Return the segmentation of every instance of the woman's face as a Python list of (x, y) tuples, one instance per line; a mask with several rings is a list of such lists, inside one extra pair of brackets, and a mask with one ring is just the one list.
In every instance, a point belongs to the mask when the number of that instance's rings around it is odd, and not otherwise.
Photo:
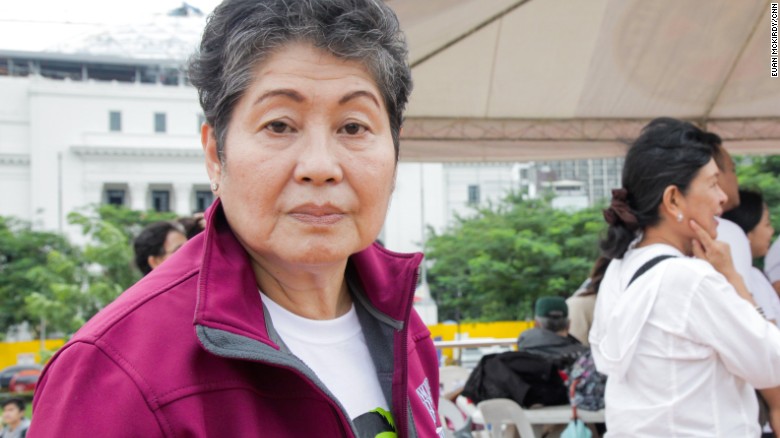
[(762, 216), (759, 222), (747, 235), (750, 242), (751, 251), (753, 258), (756, 258), (765, 256), (770, 246), (772, 238), (774, 234), (774, 229), (771, 223), (769, 211), (765, 204), (763, 208)]
[(149, 256), (148, 262), (152, 269), (156, 269), (161, 264), (182, 246), (186, 243), (187, 239), (185, 235), (181, 232), (176, 230), (172, 230), (167, 233), (163, 246), (163, 254), (155, 256)]
[[(719, 172), (716, 163), (711, 159), (708, 164), (702, 167), (690, 184), (686, 194), (682, 196), (683, 201), (681, 207), (684, 218), (695, 220), (713, 239), (717, 237), (717, 217), (723, 213), (723, 206), (728, 198), (717, 182)], [(691, 228), (687, 225), (688, 221), (683, 221), (686, 228), (690, 230), (691, 238), (696, 238)]]
[(283, 47), (255, 69), (254, 80), (235, 106), (227, 132), (222, 163), (218, 160), (213, 129), (204, 125), (203, 140), (210, 179), (220, 185), (217, 192), (232, 230), (256, 262), (285, 263), (289, 265), (319, 265), (345, 262), (348, 256), (365, 248), (376, 238), (383, 224), (394, 183), (395, 157), (388, 116), (382, 96), (368, 70), (360, 62), (343, 60), (307, 44), (295, 43)]

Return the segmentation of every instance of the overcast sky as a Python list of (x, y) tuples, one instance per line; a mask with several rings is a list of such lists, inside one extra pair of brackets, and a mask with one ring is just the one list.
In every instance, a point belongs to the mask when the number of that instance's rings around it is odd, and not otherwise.
[[(181, 5), (182, 0), (34, 0), (0, 0), (0, 22), (5, 21), (25, 20), (34, 21), (77, 22), (99, 23), (124, 22), (166, 12)], [(210, 12), (221, 0), (193, 0), (188, 2), (206, 13)]]
[[(49, 49), (65, 41), (86, 34), (91, 34), (107, 25), (131, 23), (141, 23), (157, 15), (162, 15), (182, 5), (182, 0), (0, 0), (0, 49), (28, 51), (40, 51)], [(188, 3), (202, 10), (206, 14), (210, 13), (221, 0), (193, 0)]]

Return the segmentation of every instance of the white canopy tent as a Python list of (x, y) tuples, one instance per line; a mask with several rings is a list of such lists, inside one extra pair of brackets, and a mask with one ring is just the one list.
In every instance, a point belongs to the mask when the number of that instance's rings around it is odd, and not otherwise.
[(647, 121), (660, 115), (688, 119), (721, 135), (727, 148), (736, 153), (780, 153), (780, 78), (770, 76), (770, 0), (585, 0), (388, 0), (388, 4), (396, 10), (409, 40), (414, 87), (404, 127), (401, 158), (408, 161), (515, 161), (616, 156), (625, 153), (624, 141), (635, 137)]

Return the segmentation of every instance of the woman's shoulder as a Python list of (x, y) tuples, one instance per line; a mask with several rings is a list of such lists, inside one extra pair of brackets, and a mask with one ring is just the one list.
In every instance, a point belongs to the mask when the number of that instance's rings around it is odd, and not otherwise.
[(692, 257), (683, 256), (670, 258), (667, 262), (668, 266), (664, 275), (673, 277), (679, 281), (689, 283), (696, 283), (700, 282), (707, 277), (719, 276), (720, 275), (708, 261)]
[(678, 276), (683, 276), (689, 279), (695, 279), (716, 273), (712, 265), (703, 260), (687, 256), (671, 246), (659, 244), (655, 244), (647, 247), (634, 249), (626, 255), (623, 268), (633, 273), (642, 269), (647, 265), (658, 266), (665, 265), (666, 267), (663, 272), (667, 275)]
[(705, 294), (709, 297), (720, 292), (729, 293), (733, 293), (733, 287), (724, 276), (717, 271), (711, 264), (706, 261), (700, 259), (689, 257), (684, 257), (670, 261), (668, 268), (665, 272), (664, 277), (661, 284), (663, 289), (672, 291), (679, 296), (687, 295), (692, 298), (699, 294)]
[(693, 257), (684, 256), (680, 257), (674, 257), (669, 259), (669, 270), (671, 274), (682, 275), (686, 275), (693, 278), (701, 278), (716, 275), (720, 275), (710, 263), (704, 260)]
[(676, 295), (693, 293), (698, 290), (705, 281), (710, 284), (727, 283), (724, 277), (716, 271), (710, 263), (704, 260), (687, 256), (667, 245), (651, 245), (651, 246), (633, 251), (622, 266), (621, 273), (627, 279), (632, 277), (649, 263), (653, 265), (641, 276), (647, 276), (648, 281), (652, 276), (659, 275), (661, 292), (667, 291)]
[(595, 305), (597, 294), (580, 295), (582, 294), (576, 294), (571, 296), (566, 299), (566, 303), (569, 308), (576, 307), (586, 306), (590, 306)]

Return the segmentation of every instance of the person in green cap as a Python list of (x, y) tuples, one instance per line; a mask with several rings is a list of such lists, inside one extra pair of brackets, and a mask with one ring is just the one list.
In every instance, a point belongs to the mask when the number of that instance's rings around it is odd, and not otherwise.
[(535, 308), (534, 328), (521, 332), (517, 342), (518, 350), (540, 355), (552, 361), (561, 370), (567, 370), (588, 348), (568, 333), (569, 325), (568, 308), (564, 298), (556, 296), (541, 297), (536, 301)]

